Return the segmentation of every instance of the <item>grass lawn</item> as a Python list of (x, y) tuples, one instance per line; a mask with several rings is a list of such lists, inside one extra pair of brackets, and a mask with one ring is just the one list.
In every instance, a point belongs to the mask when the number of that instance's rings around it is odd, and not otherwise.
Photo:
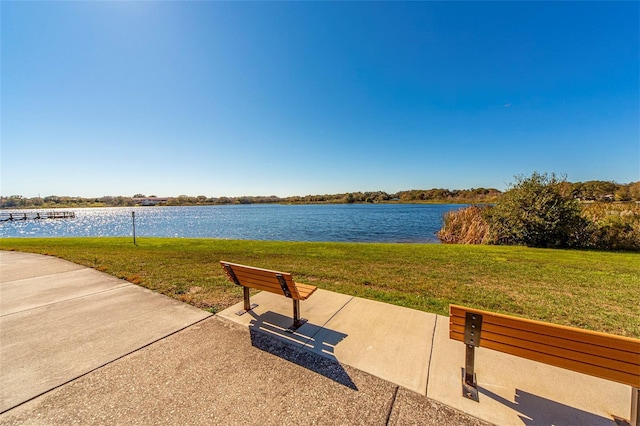
[(448, 314), (448, 305), (452, 303), (572, 326), (640, 338), (640, 253), (622, 253), (587, 251), (535, 249), (520, 247), (415, 244), (324, 243), (252, 241), (198, 239), (140, 238), (136, 247), (129, 238), (100, 238), (18, 239), (2, 238), (0, 249), (25, 251), (52, 255), (97, 269), (213, 312), (221, 310), (241, 300), (242, 290), (226, 280), (218, 261), (223, 260), (293, 273), (295, 280), (329, 290), (444, 315)]

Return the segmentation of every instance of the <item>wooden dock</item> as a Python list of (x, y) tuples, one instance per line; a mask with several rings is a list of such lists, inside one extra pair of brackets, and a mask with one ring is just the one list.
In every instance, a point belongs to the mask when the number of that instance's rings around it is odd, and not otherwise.
[(0, 212), (0, 222), (21, 221), (32, 220), (55, 219), (72, 219), (76, 217), (75, 212), (71, 211), (51, 211), (45, 212), (40, 211), (36, 212)]

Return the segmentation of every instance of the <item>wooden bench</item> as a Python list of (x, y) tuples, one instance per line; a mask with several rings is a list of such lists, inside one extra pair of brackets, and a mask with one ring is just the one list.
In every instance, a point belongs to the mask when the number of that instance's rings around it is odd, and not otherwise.
[(640, 340), (520, 318), (450, 304), (450, 319), (449, 338), (466, 344), (465, 364), (462, 382), (463, 396), (478, 401), (477, 383), (474, 371), (475, 347), (482, 347), (625, 384), (632, 387), (631, 416), (631, 425), (640, 426), (639, 412), (640, 378)]
[(299, 302), (308, 298), (314, 293), (317, 287), (294, 282), (291, 273), (281, 272), (247, 266), (224, 261), (220, 261), (222, 267), (230, 281), (238, 285), (243, 287), (244, 297), (244, 309), (236, 314), (241, 315), (259, 306), (250, 302), (249, 288), (252, 288), (282, 295), (293, 300), (293, 325), (286, 330), (289, 331), (294, 331), (307, 321), (300, 317), (300, 309)]

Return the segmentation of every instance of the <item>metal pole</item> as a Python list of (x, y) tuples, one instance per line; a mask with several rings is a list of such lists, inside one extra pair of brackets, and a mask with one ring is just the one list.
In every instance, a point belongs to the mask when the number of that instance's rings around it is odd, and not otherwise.
[(475, 359), (475, 347), (470, 344), (466, 345), (465, 358), (465, 383), (470, 386), (475, 387), (475, 373), (474, 369)]
[(631, 426), (640, 426), (640, 388), (632, 387), (631, 408), (630, 422)]
[(301, 325), (300, 314), (300, 307), (299, 300), (295, 299), (293, 301), (293, 308), (294, 322), (293, 327), (297, 328)]
[(244, 311), (248, 311), (252, 309), (250, 303), (250, 291), (249, 287), (243, 287), (243, 293), (244, 307)]
[(135, 221), (135, 213), (136, 212), (132, 211), (132, 215), (133, 233), (133, 241), (134, 245), (138, 245), (136, 243), (136, 238)]

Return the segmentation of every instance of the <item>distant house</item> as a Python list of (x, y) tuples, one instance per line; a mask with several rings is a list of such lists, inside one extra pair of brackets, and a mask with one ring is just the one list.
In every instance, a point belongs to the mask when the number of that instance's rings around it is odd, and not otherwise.
[(135, 204), (142, 206), (153, 206), (158, 205), (158, 204), (167, 202), (169, 198), (153, 197), (137, 197), (132, 199)]

